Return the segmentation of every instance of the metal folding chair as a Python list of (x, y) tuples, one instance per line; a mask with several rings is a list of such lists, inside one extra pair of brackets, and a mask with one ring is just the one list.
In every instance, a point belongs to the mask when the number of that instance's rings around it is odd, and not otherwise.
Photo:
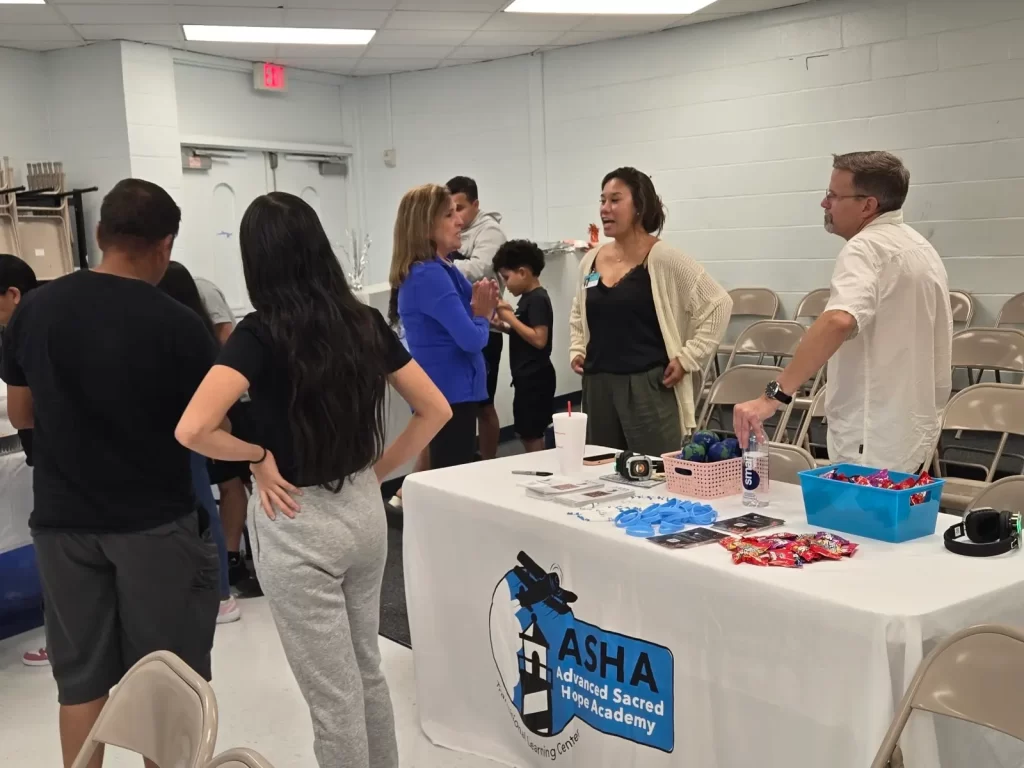
[(1020, 716), (1024, 708), (1024, 633), (1012, 626), (982, 625), (960, 631), (943, 641), (922, 661), (902, 700), (898, 711), (870, 767), (885, 768), (903, 764), (898, 742), (913, 710), (933, 713), (984, 726), (1024, 741), (1024, 719)]
[(166, 651), (158, 651), (148, 655), (135, 664), (123, 677), (103, 708), (86, 741), (71, 768), (85, 768), (100, 744), (114, 745), (142, 755), (160, 766), (175, 766), (181, 768), (204, 768), (213, 755), (218, 727), (218, 710), (213, 690), (205, 680), (174, 654)]

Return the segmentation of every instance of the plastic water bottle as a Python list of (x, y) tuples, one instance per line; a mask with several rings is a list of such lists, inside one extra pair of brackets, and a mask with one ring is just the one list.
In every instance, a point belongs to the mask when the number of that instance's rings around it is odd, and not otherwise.
[(760, 430), (752, 430), (749, 436), (747, 446), (743, 456), (743, 470), (742, 479), (743, 491), (742, 502), (744, 506), (758, 508), (768, 506), (768, 500), (761, 489), (768, 479), (767, 474), (763, 478), (759, 472), (759, 466), (763, 466), (767, 473), (768, 462), (759, 460), (768, 458), (768, 452), (759, 435)]

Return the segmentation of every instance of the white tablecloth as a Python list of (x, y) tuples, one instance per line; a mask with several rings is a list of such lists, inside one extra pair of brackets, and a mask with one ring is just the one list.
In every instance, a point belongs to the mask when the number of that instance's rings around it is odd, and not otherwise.
[(19, 453), (0, 456), (0, 554), (10, 551), (31, 543), (28, 520), (33, 507), (32, 480), (32, 469), (25, 464), (25, 454)]
[[(952, 521), (941, 516), (937, 535), (898, 545), (851, 537), (862, 545), (855, 558), (812, 564), (800, 570), (733, 565), (726, 550), (716, 544), (675, 552), (629, 536), (593, 512), (581, 511), (589, 521), (555, 503), (527, 498), (511, 469), (556, 470), (555, 456), (549, 452), (412, 475), (405, 481), (404, 566), (421, 724), (432, 742), (518, 766), (671, 766), (788, 768), (795, 764), (865, 768), (871, 761), (906, 686), (924, 655), (942, 638), (959, 629), (986, 621), (1024, 625), (1024, 561), (1019, 553), (989, 560), (958, 557), (943, 550), (940, 530)], [(1022, 751), (1008, 742), (938, 727), (943, 766), (1021, 765)], [(579, 598), (561, 615), (558, 599), (520, 610), (517, 555), (522, 551)], [(939, 765), (936, 730), (928, 716), (915, 715), (903, 744), (911, 768)], [(767, 512), (787, 520), (784, 531), (809, 532), (798, 487), (774, 483)], [(744, 513), (739, 496), (712, 502), (722, 518)], [(609, 472), (607, 466), (587, 469), (594, 476)], [(665, 494), (663, 485), (640, 494)]]

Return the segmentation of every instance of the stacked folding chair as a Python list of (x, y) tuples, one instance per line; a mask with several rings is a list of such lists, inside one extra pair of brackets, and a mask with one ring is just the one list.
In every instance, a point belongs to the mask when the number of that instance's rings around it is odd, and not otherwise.
[(75, 269), (71, 235), (71, 221), (66, 190), (66, 177), (61, 163), (29, 163), (26, 183), (27, 191), (18, 195), (17, 216), (17, 230), (21, 258), (31, 266), (40, 280), (51, 280), (70, 273)]

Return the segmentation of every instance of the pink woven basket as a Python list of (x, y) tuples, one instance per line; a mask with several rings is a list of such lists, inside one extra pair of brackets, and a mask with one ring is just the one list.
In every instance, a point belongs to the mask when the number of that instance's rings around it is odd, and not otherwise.
[[(742, 493), (743, 458), (738, 458), (708, 463), (686, 461), (678, 458), (678, 452), (662, 455), (665, 465), (666, 481), (669, 492), (683, 496), (701, 499), (713, 499)], [(762, 478), (768, 478), (767, 466), (768, 460), (763, 458), (759, 463), (758, 470)], [(767, 479), (761, 487), (762, 492), (768, 490)]]

